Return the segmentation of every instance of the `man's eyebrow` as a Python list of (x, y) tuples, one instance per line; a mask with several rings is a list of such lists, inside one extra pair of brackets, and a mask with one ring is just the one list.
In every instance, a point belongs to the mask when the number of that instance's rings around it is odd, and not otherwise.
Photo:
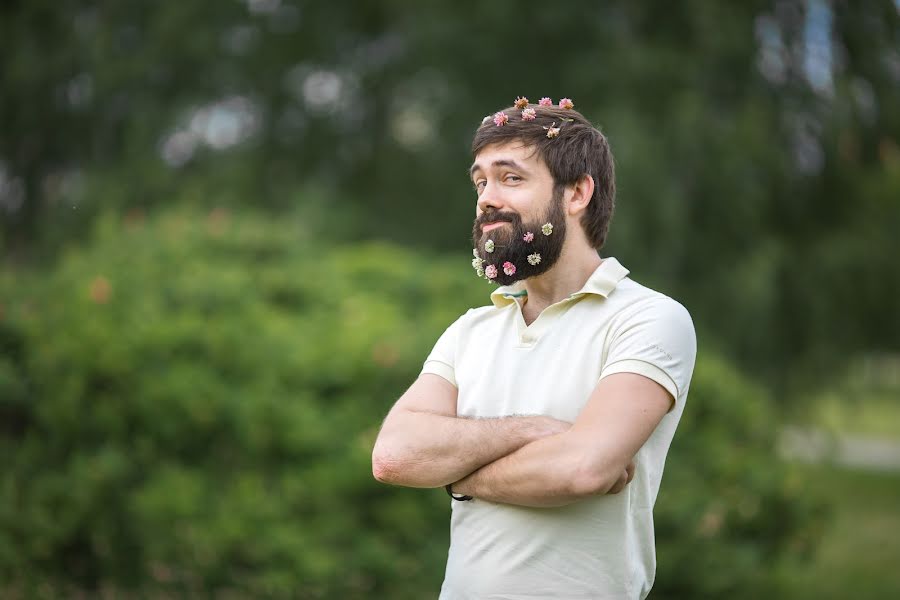
[[(523, 166), (515, 161), (510, 159), (499, 159), (490, 164), (493, 167), (501, 167), (505, 166), (520, 171), (527, 172), (527, 169)], [(470, 179), (473, 177), (476, 170), (481, 169), (481, 166), (475, 163), (471, 167), (469, 173)]]

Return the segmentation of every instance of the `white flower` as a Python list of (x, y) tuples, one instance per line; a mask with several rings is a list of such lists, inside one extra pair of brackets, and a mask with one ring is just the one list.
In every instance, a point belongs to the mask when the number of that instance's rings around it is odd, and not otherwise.
[(485, 244), (485, 250), (487, 253), (491, 253), (495, 250), (495, 245), (493, 240), (489, 239)]
[(542, 225), (541, 230), (544, 235), (547, 236), (551, 235), (553, 230), (553, 225), (549, 222)]
[(533, 266), (539, 264), (541, 261), (541, 257), (539, 253), (530, 254), (527, 258), (528, 263)]

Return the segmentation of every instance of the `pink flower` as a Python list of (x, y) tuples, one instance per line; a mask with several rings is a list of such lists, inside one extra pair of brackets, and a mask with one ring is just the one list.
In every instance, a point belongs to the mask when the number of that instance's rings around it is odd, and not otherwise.
[(500, 126), (504, 125), (508, 122), (509, 118), (507, 114), (501, 111), (496, 113), (493, 117), (493, 121), (496, 126)]
[(496, 278), (498, 274), (497, 267), (493, 264), (487, 266), (484, 271), (485, 275), (488, 279), (492, 279)]
[(503, 265), (503, 271), (507, 276), (511, 276), (515, 274), (516, 268), (514, 264), (506, 260)]
[(574, 104), (571, 99), (567, 98), (564, 98), (559, 101), (559, 107), (565, 109), (570, 109), (574, 108)]
[(532, 242), (534, 238), (534, 234), (530, 231), (525, 233), (522, 240), (528, 243)]
[(522, 119), (526, 121), (530, 121), (536, 119), (536, 111), (531, 108), (527, 108), (522, 111)]
[(529, 102), (527, 98), (528, 97), (517, 97), (514, 103), (514, 106), (518, 109), (522, 109), (526, 108)]
[(560, 132), (560, 128), (555, 126), (555, 121), (551, 127), (544, 127), (547, 131), (547, 138), (554, 138), (558, 136)]
[(539, 104), (541, 106), (552, 106), (552, 100), (548, 97), (544, 97), (540, 99)]

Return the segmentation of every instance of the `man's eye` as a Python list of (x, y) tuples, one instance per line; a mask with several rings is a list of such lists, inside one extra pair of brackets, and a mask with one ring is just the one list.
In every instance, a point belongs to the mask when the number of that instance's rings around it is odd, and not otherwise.
[(482, 180), (475, 182), (475, 188), (477, 191), (481, 191), (486, 183), (486, 181)]
[(506, 181), (517, 182), (522, 180), (522, 178), (516, 175), (511, 174), (506, 177)]

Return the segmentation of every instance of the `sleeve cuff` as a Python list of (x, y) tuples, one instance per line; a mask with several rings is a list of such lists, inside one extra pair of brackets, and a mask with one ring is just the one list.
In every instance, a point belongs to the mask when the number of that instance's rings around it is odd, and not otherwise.
[(600, 379), (616, 373), (633, 373), (641, 375), (654, 381), (663, 387), (671, 394), (673, 399), (677, 402), (679, 395), (679, 390), (673, 379), (663, 370), (655, 365), (644, 361), (633, 359), (626, 359), (614, 363), (605, 367), (600, 376)]
[(443, 362), (436, 360), (427, 360), (424, 365), (421, 374), (429, 373), (437, 375), (443, 378), (453, 385), (453, 386), (458, 388), (453, 367)]

